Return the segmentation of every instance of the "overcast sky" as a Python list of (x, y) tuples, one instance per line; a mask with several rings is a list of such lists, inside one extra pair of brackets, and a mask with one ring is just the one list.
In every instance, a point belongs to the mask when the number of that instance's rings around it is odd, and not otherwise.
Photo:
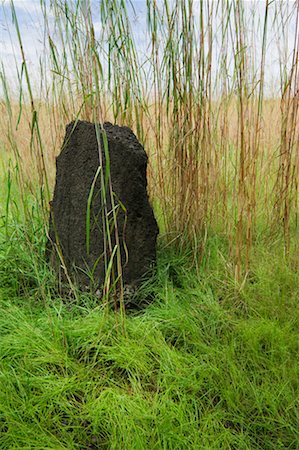
[[(24, 47), (27, 62), (32, 78), (39, 73), (38, 63), (39, 59), (44, 54), (44, 33), (43, 17), (39, 0), (14, 0), (15, 7), (18, 19)], [(7, 77), (13, 85), (16, 81), (17, 76), (16, 66), (20, 71), (21, 63), (21, 57), (15, 27), (12, 22), (12, 18), (9, 0), (0, 0), (0, 58)], [(137, 47), (140, 55), (146, 55), (147, 50), (146, 21), (146, 0), (133, 0), (135, 13), (131, 12), (131, 24), (134, 34)], [(277, 40), (273, 29), (270, 25), (268, 35), (268, 46), (266, 64), (266, 80), (269, 86), (273, 84), (279, 75)], [(265, 5), (265, 0), (248, 1), (245, 2), (248, 11), (254, 7), (257, 18), (262, 24)], [(290, 25), (289, 30), (288, 53), (291, 54), (295, 35), (295, 20)], [(96, 29), (101, 26), (95, 8), (94, 21)], [(260, 51), (261, 43), (258, 38), (255, 43), (257, 55)], [(274, 5), (270, 5), (270, 19), (274, 14)], [(93, 0), (92, 2), (95, 7), (99, 5), (99, 0)], [(289, 0), (288, 2), (290, 10), (294, 2)], [(199, 3), (195, 1), (195, 11)], [(51, 12), (49, 11), (49, 17), (51, 23)], [(128, 6), (130, 2), (127, 0)]]

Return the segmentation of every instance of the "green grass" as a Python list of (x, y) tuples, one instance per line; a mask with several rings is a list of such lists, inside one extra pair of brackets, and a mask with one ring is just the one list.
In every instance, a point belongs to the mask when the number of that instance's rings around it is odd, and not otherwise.
[[(143, 295), (150, 295), (154, 300), (148, 308), (138, 313), (127, 313), (125, 336), (120, 330), (115, 313), (103, 308), (93, 297), (81, 295), (77, 300), (62, 301), (55, 293), (53, 277), (44, 260), (45, 233), (33, 200), (31, 205), (32, 219), (26, 224), (12, 198), (12, 207), (8, 226), (1, 226), (0, 269), (0, 449), (189, 449), (298, 449), (298, 413), (296, 407), (298, 372), (296, 365), (298, 334), (297, 308), (299, 288), (299, 278), (295, 267), (281, 259), (281, 242), (256, 245), (250, 276), (242, 289), (235, 284), (230, 274), (225, 242), (216, 236), (209, 238), (204, 259), (197, 271), (189, 254), (160, 244), (157, 276), (143, 291)], [(5, 207), (5, 191), (2, 192), (1, 216)]]

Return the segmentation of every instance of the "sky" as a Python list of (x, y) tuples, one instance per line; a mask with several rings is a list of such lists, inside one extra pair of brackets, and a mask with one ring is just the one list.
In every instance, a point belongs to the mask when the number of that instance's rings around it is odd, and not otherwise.
[[(24, 48), (26, 59), (32, 79), (38, 90), (39, 59), (42, 58), (45, 50), (45, 41), (43, 15), (40, 6), (40, 0), (14, 0), (14, 4), (18, 20)], [(4, 68), (6, 76), (12, 85), (16, 84), (17, 80), (17, 72), (20, 71), (22, 60), (18, 43), (16, 30), (12, 20), (11, 8), (9, 0), (0, 0), (0, 67)], [(130, 8), (130, 13), (131, 25), (134, 33), (137, 49), (142, 58), (146, 58), (148, 50), (148, 37), (146, 33), (146, 0), (132, 0), (134, 11)], [(270, 26), (268, 34), (268, 43), (266, 63), (266, 82), (271, 90), (279, 75), (279, 57), (276, 37), (273, 29)], [(263, 17), (265, 5), (265, 0), (259, 0), (249, 1), (245, 1), (248, 11), (255, 9), (258, 21), (263, 21)], [(291, 55), (295, 34), (295, 23), (291, 23), (288, 33), (288, 54)], [(95, 29), (99, 31), (102, 26), (97, 13), (97, 8), (99, 4), (99, 0), (92, 0), (94, 8), (94, 14), (93, 14)], [(261, 41), (257, 38), (255, 43), (257, 55), (261, 50)], [(51, 10), (48, 10), (48, 16), (50, 27), (52, 22), (51, 15)], [(271, 4), (270, 11), (273, 17), (274, 12), (274, 8)], [(199, 6), (199, 2), (195, 0), (195, 11)], [(290, 7), (295, 3), (289, 0), (287, 2)], [(0, 95), (4, 94), (0, 85)], [(49, 6), (50, 0), (45, 0)], [(129, 7), (130, 1), (126, 0)]]

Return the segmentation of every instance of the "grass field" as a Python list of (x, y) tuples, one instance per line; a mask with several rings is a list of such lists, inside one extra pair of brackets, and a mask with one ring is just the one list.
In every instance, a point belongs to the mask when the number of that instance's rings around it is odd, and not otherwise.
[[(136, 2), (117, 0), (60, 2), (43, 0), (33, 4), (18, 1), (0, 4), (5, 31), (12, 46), (17, 82), (10, 79), (11, 67), (4, 61), (0, 68), (0, 449), (72, 450), (87, 449), (144, 450), (299, 449), (298, 360), (299, 238), (298, 205), (299, 165), (299, 2), (264, 1), (257, 3), (236, 0)], [(78, 119), (100, 122), (106, 120), (130, 126), (149, 154), (149, 193), (160, 228), (156, 274), (140, 288), (139, 299), (148, 301), (148, 306), (138, 311), (127, 310), (124, 316), (91, 294), (73, 293), (67, 298), (59, 298), (55, 276), (45, 260), (50, 201), (55, 179), (55, 158), (60, 150), (67, 122)], [(30, 26), (37, 24), (43, 46), (35, 67), (28, 61)], [(146, 32), (146, 44), (138, 42), (142, 27)], [(269, 89), (271, 70), (277, 90)], [(25, 3), (32, 13), (24, 16)]]
[(94, 297), (81, 294), (77, 300), (61, 300), (55, 293), (55, 280), (44, 260), (45, 235), (43, 222), (33, 197), (27, 200), (35, 218), (27, 229), (18, 206), (18, 194), (12, 182), (10, 191), (12, 210), (7, 221), (5, 196), (1, 199), (0, 296), (1, 317), (0, 322), (0, 448), (7, 449), (206, 449), (296, 449), (298, 445), (298, 298), (299, 288), (298, 265), (281, 257), (284, 240), (273, 241), (261, 238), (255, 243), (250, 273), (242, 285), (236, 284), (232, 262), (229, 257), (229, 245), (224, 238), (216, 235), (209, 237), (201, 263), (196, 268), (193, 251), (180, 251), (160, 240), (157, 276), (143, 288), (141, 295), (153, 300), (148, 308), (137, 313), (127, 312), (123, 334), (119, 314), (102, 307)]
[[(157, 278), (146, 288), (154, 298), (152, 305), (139, 314), (128, 313), (125, 322), (125, 336), (120, 331), (115, 313), (106, 311), (91, 298), (80, 296), (80, 302), (66, 303), (53, 295), (53, 280), (40, 257), (35, 260), (20, 236), (22, 224), (14, 224), (14, 234), (9, 241), (1, 242), (1, 260), (0, 381), (0, 448), (57, 449), (111, 448), (118, 449), (191, 449), (257, 449), (298, 448), (298, 319), (297, 315), (299, 284), (298, 273), (279, 257), (279, 249), (258, 246), (250, 280), (241, 291), (236, 286), (226, 267), (221, 240), (214, 238), (207, 244), (208, 254), (204, 265), (196, 272), (187, 255), (160, 249)], [(33, 244), (40, 244), (43, 239), (41, 229), (33, 239)]]

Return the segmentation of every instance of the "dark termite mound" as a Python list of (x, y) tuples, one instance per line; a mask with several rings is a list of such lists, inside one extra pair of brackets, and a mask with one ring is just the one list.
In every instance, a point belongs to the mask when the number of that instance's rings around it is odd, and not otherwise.
[[(61, 152), (56, 161), (56, 181), (50, 216), (49, 233), (49, 240), (47, 244), (47, 258), (58, 274), (62, 285), (70, 280), (82, 289), (100, 289), (107, 274), (114, 272), (114, 279), (118, 276), (116, 243), (119, 250), (118, 266), (122, 266), (123, 285), (135, 287), (151, 272), (156, 260), (156, 243), (158, 228), (147, 194), (147, 156), (143, 148), (132, 131), (128, 128), (105, 123), (102, 132), (100, 125), (96, 128), (95, 124), (83, 121), (71, 122), (66, 128), (66, 134)], [(110, 173), (112, 191), (109, 187), (107, 172)], [(104, 146), (103, 133), (107, 138), (108, 147)], [(113, 263), (108, 266), (113, 253)], [(101, 151), (102, 165), (100, 165), (100, 153)], [(108, 150), (109, 158), (104, 157)]]

